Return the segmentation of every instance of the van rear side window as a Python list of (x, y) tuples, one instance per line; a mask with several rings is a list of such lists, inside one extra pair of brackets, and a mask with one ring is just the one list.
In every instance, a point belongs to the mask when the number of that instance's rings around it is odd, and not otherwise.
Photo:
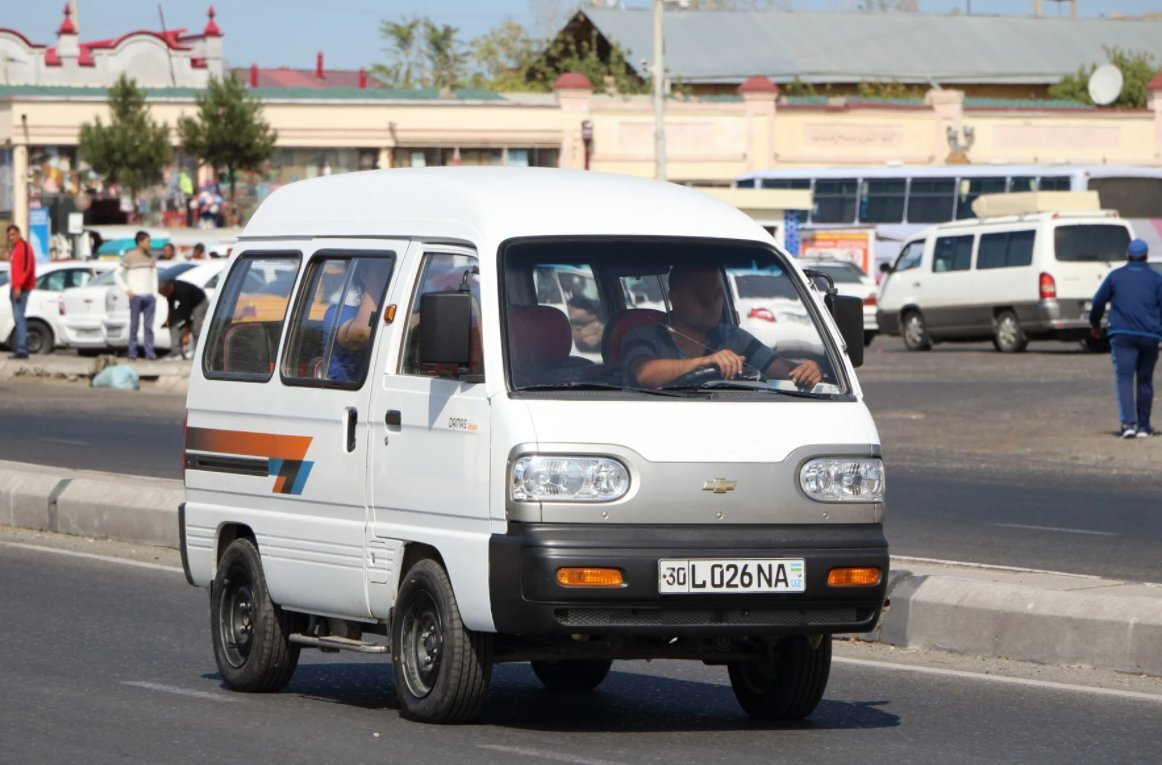
[(977, 260), (977, 268), (981, 270), (1028, 266), (1032, 264), (1033, 249), (1035, 232), (1031, 230), (985, 234), (981, 235)]
[(1096, 225), (1062, 225), (1055, 229), (1055, 256), (1058, 261), (1071, 262), (1110, 262), (1124, 259), (1131, 235), (1125, 225), (1100, 224)]
[(223, 289), (210, 325), (203, 356), (203, 371), (207, 378), (263, 382), (269, 380), (273, 373), (278, 346), (300, 260), (298, 252), (254, 255), (242, 254), (230, 272)]

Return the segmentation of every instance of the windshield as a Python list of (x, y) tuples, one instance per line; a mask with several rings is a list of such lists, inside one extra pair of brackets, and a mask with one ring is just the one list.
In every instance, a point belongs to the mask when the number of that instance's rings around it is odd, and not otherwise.
[(1129, 231), (1124, 225), (1108, 224), (1098, 225), (1063, 225), (1056, 228), (1055, 235), (1055, 246), (1057, 261), (1082, 262), (1116, 261), (1124, 259), (1130, 239)]
[(847, 392), (814, 306), (804, 298), (806, 288), (778, 254), (759, 244), (673, 240), (614, 239), (596, 240), (541, 239), (508, 244), (502, 255), (506, 323), (505, 348), (510, 384), (516, 390), (607, 388), (644, 393), (684, 391), (723, 395), (739, 391), (824, 396)]
[(98, 275), (88, 282), (87, 286), (105, 286), (115, 284), (115, 270), (108, 270)]
[(853, 264), (845, 263), (805, 263), (800, 264), (805, 268), (820, 271), (830, 276), (835, 283), (861, 283), (861, 279), (865, 276), (864, 272)]

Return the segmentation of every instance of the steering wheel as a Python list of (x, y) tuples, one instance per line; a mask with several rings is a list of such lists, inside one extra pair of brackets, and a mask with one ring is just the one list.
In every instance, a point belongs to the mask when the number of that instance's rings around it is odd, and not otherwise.
[(698, 387), (707, 382), (724, 379), (719, 369), (715, 366), (711, 366), (692, 371), (678, 377), (673, 380), (664, 387)]

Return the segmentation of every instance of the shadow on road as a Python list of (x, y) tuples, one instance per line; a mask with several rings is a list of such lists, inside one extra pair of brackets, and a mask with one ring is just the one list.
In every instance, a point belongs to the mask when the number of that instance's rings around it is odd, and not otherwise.
[[(479, 724), (508, 728), (560, 732), (675, 732), (695, 730), (717, 731), (763, 729), (812, 730), (855, 730), (888, 728), (900, 725), (899, 717), (880, 708), (890, 704), (886, 700), (847, 702), (824, 699), (812, 717), (802, 722), (776, 724), (751, 721), (740, 708), (725, 680), (726, 670), (722, 668), (723, 684), (669, 678), (614, 670), (598, 690), (585, 693), (552, 692), (542, 687), (526, 663), (497, 665), (494, 669), (490, 692)], [(346, 705), (367, 709), (399, 710), (389, 663), (301, 664), (285, 693), (310, 701)], [(215, 673), (205, 677), (218, 679)]]

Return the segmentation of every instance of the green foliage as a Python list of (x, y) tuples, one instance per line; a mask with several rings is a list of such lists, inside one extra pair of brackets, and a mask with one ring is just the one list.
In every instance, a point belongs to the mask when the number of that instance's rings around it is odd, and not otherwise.
[(177, 125), (183, 150), (217, 170), (225, 169), (229, 182), (231, 200), (235, 194), (236, 173), (241, 170), (257, 171), (275, 151), (277, 134), (262, 117), (260, 102), (248, 94), (242, 83), (232, 74), (221, 80), (211, 77), (207, 90), (196, 96), (197, 117), (181, 117)]
[(162, 180), (164, 167), (173, 159), (168, 126), (151, 121), (145, 101), (145, 92), (123, 73), (109, 90), (110, 123), (106, 126), (97, 116), (92, 124), (83, 122), (80, 129), (79, 151), (81, 156), (105, 181), (127, 187), (135, 206), (138, 193), (143, 189)]
[(423, 76), (423, 56), (421, 46), (421, 26), (425, 21), (415, 17), (408, 20), (397, 22), (382, 21), (379, 34), (388, 42), (390, 47), (384, 49), (392, 60), (388, 65), (374, 65), (371, 70), (374, 75), (394, 87), (405, 88), (415, 88)]
[(522, 25), (510, 19), (506, 19), (470, 44), (470, 57), (476, 67), (471, 79), (472, 86), (485, 88), (498, 92), (528, 90), (528, 73), (536, 59), (536, 44)]
[(530, 89), (548, 90), (560, 75), (567, 72), (577, 72), (586, 76), (594, 86), (595, 92), (611, 92), (627, 94), (648, 93), (651, 87), (650, 81), (634, 75), (628, 64), (624, 50), (616, 44), (611, 44), (605, 56), (601, 55), (601, 46), (596, 30), (592, 30), (589, 38), (579, 41), (570, 37), (560, 36), (550, 43), (544, 55), (538, 57), (529, 70), (528, 77)]
[(390, 45), (384, 49), (390, 59), (388, 65), (378, 64), (371, 67), (372, 74), (392, 87), (408, 89), (415, 88), (456, 88), (464, 83), (464, 70), (461, 44), (457, 37), (459, 30), (451, 25), (437, 25), (427, 17), (414, 17), (398, 22), (385, 21), (381, 23), (380, 34)]
[(886, 99), (909, 98), (923, 98), (925, 94), (925, 89), (919, 86), (903, 84), (896, 80), (887, 82), (875, 81), (862, 81), (857, 84), (857, 92), (859, 96), (866, 98)]
[[(1120, 96), (1109, 106), (1117, 108), (1145, 108), (1147, 104), (1146, 84), (1162, 70), (1150, 53), (1125, 51), (1117, 47), (1106, 47), (1105, 51), (1109, 61), (1122, 72), (1124, 83)], [(1054, 98), (1078, 101), (1083, 103), (1094, 104), (1088, 93), (1088, 82), (1090, 77), (1097, 68), (1096, 63), (1088, 66), (1082, 66), (1075, 75), (1067, 75), (1049, 89), (1049, 94)]]

